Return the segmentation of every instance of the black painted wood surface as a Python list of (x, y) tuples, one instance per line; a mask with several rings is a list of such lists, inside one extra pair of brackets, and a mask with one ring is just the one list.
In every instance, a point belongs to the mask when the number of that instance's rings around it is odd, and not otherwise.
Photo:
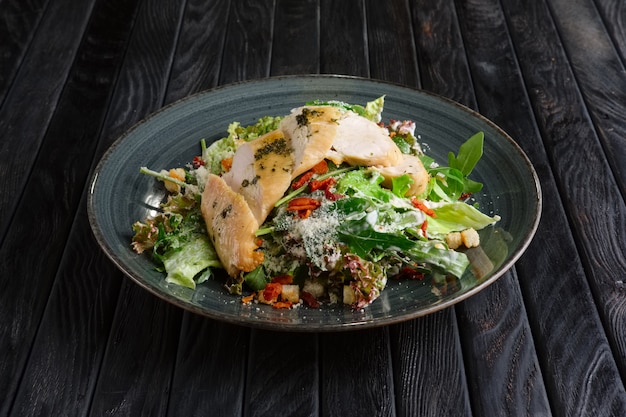
[[(622, 2), (613, 0), (417, 0), (411, 1), (225, 0), (0, 0), (0, 416), (255, 416), (276, 415), (299, 416), (626, 416), (626, 8)], [(200, 317), (164, 303), (125, 278), (100, 251), (89, 228), (85, 205), (89, 173), (109, 145), (125, 130), (160, 107), (201, 90), (238, 81), (287, 74), (344, 74), (375, 78), (431, 91), (470, 106), (498, 124), (518, 142), (536, 167), (545, 197), (541, 226), (527, 252), (506, 275), (481, 293), (455, 306), (429, 316), (381, 328), (329, 334), (282, 333), (234, 326)]]

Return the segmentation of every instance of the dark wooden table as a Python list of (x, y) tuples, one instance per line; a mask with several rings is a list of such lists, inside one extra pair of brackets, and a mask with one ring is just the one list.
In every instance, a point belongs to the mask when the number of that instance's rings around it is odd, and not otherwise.
[[(385, 1), (277, 0), (271, 1), (137, 0), (0, 0), (0, 416), (264, 416), (552, 416), (626, 416), (626, 3), (619, 0), (457, 0)], [(477, 110), (506, 130), (528, 154), (538, 172), (544, 196), (542, 220), (533, 243), (511, 271), (478, 295), (443, 311), (397, 325), (340, 333), (282, 333), (235, 326), (197, 316), (163, 302), (124, 277), (98, 248), (87, 221), (86, 199), (89, 174), (105, 150), (124, 131), (158, 108), (198, 91), (233, 82), (278, 75), (313, 73), (347, 74), (385, 80), (442, 94)]]

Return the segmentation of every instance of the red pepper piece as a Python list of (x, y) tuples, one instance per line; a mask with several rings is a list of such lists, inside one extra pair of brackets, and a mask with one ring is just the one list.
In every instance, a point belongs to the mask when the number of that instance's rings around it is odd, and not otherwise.
[(427, 215), (434, 218), (436, 217), (436, 213), (431, 209), (426, 206), (422, 201), (414, 197), (411, 200), (412, 205), (423, 212)]

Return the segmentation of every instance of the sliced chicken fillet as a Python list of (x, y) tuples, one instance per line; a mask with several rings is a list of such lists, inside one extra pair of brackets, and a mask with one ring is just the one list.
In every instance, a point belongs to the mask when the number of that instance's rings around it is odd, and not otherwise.
[(327, 106), (304, 106), (293, 110), (289, 115), (284, 117), (279, 126), (279, 130), (283, 131), (286, 137), (290, 139), (294, 152), (295, 163), (292, 174), (292, 179), (307, 171), (325, 158), (337, 136), (337, 130), (339, 119), (344, 117), (345, 112), (335, 107)]
[(390, 137), (386, 129), (367, 119), (352, 112), (346, 112), (343, 118), (339, 120), (335, 137), (331, 149), (326, 157), (338, 165), (343, 162), (356, 166), (393, 166), (401, 162), (402, 154), (400, 150)]
[(388, 188), (392, 188), (392, 180), (405, 174), (407, 174), (414, 180), (407, 192), (406, 196), (418, 196), (426, 190), (430, 178), (420, 159), (415, 156), (407, 154), (402, 154), (402, 160), (397, 165), (389, 166), (373, 166), (372, 169), (376, 170), (382, 174), (385, 179), (382, 184), (384, 186)]
[(207, 227), (208, 234), (224, 268), (230, 276), (237, 276), (241, 272), (250, 272), (263, 262), (264, 257), (263, 253), (257, 250), (255, 233), (259, 225), (243, 196), (235, 192), (224, 182), (222, 178), (213, 174), (209, 174), (205, 188), (202, 195), (201, 211)]
[(275, 130), (252, 141), (244, 143), (239, 146), (234, 156), (231, 170), (221, 177), (236, 193), (242, 194), (259, 224), (262, 224), (271, 211), (275, 204), (283, 195), (290, 185), (294, 163), (294, 153), (289, 139), (285, 137), (282, 131)]

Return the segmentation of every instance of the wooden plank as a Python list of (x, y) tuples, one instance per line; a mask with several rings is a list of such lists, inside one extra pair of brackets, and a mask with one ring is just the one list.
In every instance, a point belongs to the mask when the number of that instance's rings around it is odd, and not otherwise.
[(372, 78), (390, 81), (408, 86), (416, 87), (420, 85), (414, 41), (414, 36), (410, 19), (410, 9), (407, 1), (382, 2), (377, 0), (365, 0), (369, 52), (370, 74)]
[[(0, 197), (0, 210), (3, 214), (0, 218), (0, 242), (4, 239), (9, 223), (25, 184), (60, 95), (80, 42), (95, 0), (84, 1), (77, 4), (70, 0), (58, 0), (53, 8), (41, 18), (41, 22), (27, 52), (0, 109), (0, 138), (22, 138), (22, 140), (4, 140), (0, 142), (0, 155), (4, 155), (0, 162), (0, 187), (3, 191)], [(59, 25), (61, 21), (66, 23)]]
[(250, 330), (240, 326), (235, 326), (212, 320), (189, 313), (185, 313), (181, 333), (168, 410), (168, 415), (177, 416), (185, 416), (204, 415), (229, 417), (243, 415), (246, 374), (249, 370), (245, 365), (248, 357)]
[(611, 37), (611, 39), (621, 58), (622, 63), (626, 62), (626, 4), (619, 0), (595, 0), (594, 2), (602, 18), (607, 31)]
[(369, 58), (367, 48), (367, 42), (365, 18), (365, 10), (363, 2), (359, 0), (347, 1), (320, 0), (320, 73), (339, 74), (369, 77)]
[(449, 1), (441, 1), (419, 0), (411, 3), (411, 13), (422, 88), (451, 99), (472, 108), (476, 108), (476, 102), (471, 85), (471, 77), (464, 47), (458, 23), (458, 18), (453, 2)]
[(398, 416), (472, 416), (461, 349), (455, 313), (453, 307), (437, 313), (399, 325), (391, 326), (390, 333), (392, 362), (397, 411)]
[(550, 415), (550, 408), (542, 376), (519, 286), (514, 271), (510, 271), (489, 287), (458, 306), (459, 316), (459, 327), (462, 337), (464, 350), (468, 359), (466, 363), (466, 372), (470, 377), (468, 383), (474, 413), (478, 415), (535, 416)]
[[(24, 374), (14, 407), (16, 415), (27, 415), (41, 410), (54, 409), (86, 413), (96, 380), (112, 318), (111, 308), (116, 304), (116, 297), (119, 292), (120, 274), (114, 273), (112, 264), (97, 247), (90, 230), (85, 214), (77, 217), (73, 232), (69, 235), (67, 247), (41, 327), (33, 348), (34, 353)], [(122, 81), (139, 73), (133, 66), (146, 66), (144, 50), (152, 50), (150, 58), (165, 57), (163, 65), (153, 64), (149, 73), (156, 78), (143, 77), (136, 90), (129, 91), (125, 86), (136, 85), (131, 82), (119, 82), (113, 102), (124, 102), (138, 92), (151, 91), (162, 92), (156, 95), (161, 101), (168, 72), (171, 52), (162, 53), (163, 45), (155, 42), (148, 34), (151, 29), (166, 33), (168, 27), (172, 28), (169, 48), (172, 49), (176, 33), (176, 13), (168, 14), (175, 5), (171, 2), (160, 4), (145, 5), (141, 9), (143, 16), (138, 22), (122, 74)], [(131, 108), (113, 105), (114, 110), (107, 116), (116, 123), (105, 122), (104, 132), (111, 132), (111, 126), (121, 129), (129, 126), (122, 126), (120, 120), (131, 120), (135, 117), (143, 117), (138, 111), (142, 106), (138, 104)], [(177, 341), (177, 328), (170, 320), (160, 324), (161, 337)], [(123, 343), (135, 343), (138, 338), (151, 339), (148, 333), (155, 330), (145, 326), (138, 329), (146, 332), (141, 337), (139, 331), (133, 333), (131, 338), (120, 341), (122, 352), (126, 347)], [(123, 305), (117, 317), (141, 316), (132, 308), (140, 308), (141, 303), (135, 303), (129, 306)], [(118, 363), (104, 363), (109, 368), (126, 368), (135, 358), (121, 355)], [(110, 392), (116, 383), (125, 384), (121, 381), (108, 382), (109, 374), (97, 383), (103, 392)], [(147, 364), (160, 362), (160, 351), (154, 349), (146, 358)], [(153, 389), (157, 392), (165, 392), (156, 387), (153, 379), (139, 383), (143, 390)], [(115, 18), (110, 15), (105, 18), (107, 25), (97, 26), (108, 36), (112, 35), (110, 21)], [(108, 9), (111, 5), (107, 4), (99, 13), (118, 13), (125, 7)], [(154, 299), (142, 290), (136, 297), (146, 297), (145, 304), (154, 303)], [(150, 103), (143, 108), (158, 105), (147, 92), (142, 98)], [(142, 393), (131, 390), (125, 398), (131, 402)], [(101, 140), (98, 155), (111, 143)], [(71, 357), (73, 367), (68, 371), (66, 357)], [(71, 336), (60, 337), (57, 329), (62, 329)], [(168, 378), (160, 381), (166, 389), (169, 383)], [(153, 309), (164, 309), (164, 303), (160, 302)], [(126, 18), (132, 19), (133, 13), (130, 7)], [(77, 262), (74, 258), (77, 253), (84, 263)], [(50, 378), (39, 378), (41, 372), (45, 372)], [(69, 305), (65, 300), (82, 300)], [(80, 257), (81, 249), (90, 255)], [(82, 200), (81, 213), (85, 213), (86, 209)], [(98, 57), (100, 51), (92, 50), (93, 55)], [(132, 116), (127, 117), (123, 112), (128, 110)], [(102, 405), (108, 398), (103, 398), (98, 404)], [(156, 79), (155, 85), (147, 84)], [(146, 379), (151, 374), (145, 372)], [(91, 321), (99, 325), (91, 325)]]
[[(97, 5), (64, 90), (43, 141), (41, 151), (34, 162), (37, 168), (26, 182), (24, 192), (25, 198), (19, 200), (15, 216), (0, 250), (0, 269), (20, 279), (0, 279), (0, 313), (4, 319), (0, 327), (0, 349), (3, 353), (3, 359), (0, 363), (0, 373), (4, 376), (0, 381), (0, 415), (7, 415), (16, 390), (56, 275), (75, 214), (80, 205), (82, 191), (91, 163), (90, 159), (97, 142), (89, 139), (97, 136), (109, 103), (111, 91), (124, 55), (124, 48), (131, 29), (137, 2), (107, 2)], [(16, 141), (28, 140), (21, 134), (15, 137)], [(100, 253), (92, 244), (93, 253)], [(119, 284), (119, 279), (112, 279), (113, 283)], [(79, 244), (79, 249), (89, 252)], [(103, 273), (112, 270), (105, 267)], [(86, 232), (89, 226), (84, 222)]]
[(283, 333), (259, 330), (252, 330), (251, 336), (245, 398), (245, 416), (258, 416), (277, 415), (300, 416), (311, 416), (319, 414), (319, 364), (318, 335), (313, 333)]
[[(90, 380), (97, 378), (95, 389), (89, 383), (85, 392), (87, 404), (91, 393), (94, 397), (89, 410), (89, 416), (106, 416), (115, 413), (130, 415), (166, 416), (171, 388), (172, 371), (175, 360), (182, 312), (179, 308), (164, 303), (152, 295), (148, 295), (144, 289), (126, 279), (119, 297), (109, 341), (101, 340), (100, 347), (107, 345), (100, 373), (96, 362), (84, 367), (91, 374)], [(116, 294), (112, 294), (108, 301), (115, 299)]]
[(320, 334), (321, 382), (321, 403), (320, 408), (321, 414), (328, 417), (352, 415), (357, 416), (396, 416), (394, 397), (394, 386), (392, 366), (389, 347), (389, 327), (378, 328), (340, 333)]
[[(626, 106), (626, 68), (622, 59), (616, 52), (615, 45), (611, 40), (599, 15), (593, 0), (578, 1), (573, 4), (563, 0), (549, 0), (547, 2), (551, 10), (575, 76), (595, 125), (598, 135), (601, 140), (615, 176), (622, 196), (626, 199), (626, 126), (623, 122)], [(626, 352), (626, 339), (622, 337), (613, 343), (622, 353)], [(612, 306), (606, 314), (615, 314)], [(620, 45), (624, 53), (624, 39)], [(577, 24), (582, 20), (586, 21), (584, 25)], [(622, 319), (622, 331), (626, 328)], [(622, 26), (624, 18), (622, 14)]]
[(219, 79), (221, 84), (226, 84), (243, 80), (262, 78), (269, 76), (273, 29), (274, 10), (272, 1), (264, 1), (244, 0), (232, 2), (229, 17), (228, 28), (222, 61), (222, 67)]
[[(182, 311), (157, 298), (138, 286), (129, 284), (123, 286), (119, 294), (115, 319), (111, 324), (112, 333), (107, 345), (107, 353), (102, 362), (103, 371), (98, 376), (96, 389), (93, 393), (91, 415), (106, 415), (112, 410), (125, 410), (134, 415), (166, 415), (182, 317)], [(113, 97), (111, 106), (100, 137), (98, 154), (102, 153), (118, 135), (163, 105), (171, 67), (184, 9), (185, 1), (157, 0), (144, 0), (141, 5)], [(80, 228), (76, 233), (90, 233), (87, 229)], [(113, 303), (117, 300), (113, 297), (108, 301)]]
[(272, 48), (271, 75), (301, 74), (314, 74), (319, 72), (319, 9), (318, 0), (277, 0), (276, 4), (274, 22), (274, 30)]
[(6, 0), (0, 3), (0, 39), (2, 39), (0, 46), (0, 108), (3, 103), (12, 82), (21, 64), (27, 49), (32, 40), (46, 8), (49, 0), (35, 0), (31, 1), (17, 0)]
[[(626, 228), (626, 127), (623, 122), (626, 109), (626, 70), (596, 12), (595, 6), (589, 2), (578, 2), (574, 6), (560, 1), (549, 0), (548, 4), (551, 8), (572, 68), (596, 131), (604, 149), (602, 153), (595, 140), (587, 143), (594, 134), (584, 137), (580, 131), (570, 131), (577, 144), (586, 148), (594, 146), (593, 152), (585, 154), (588, 159), (568, 162), (578, 164), (596, 164), (598, 175), (592, 177), (578, 174), (579, 181), (572, 187), (572, 166), (565, 165), (566, 159), (560, 159), (558, 170), (563, 182), (571, 185), (567, 190), (568, 204), (577, 233), (590, 282), (610, 342), (615, 354), (622, 379), (626, 380), (626, 303), (624, 282), (626, 266), (626, 236), (623, 232)], [(587, 23), (576, 32), (572, 26), (583, 17)], [(605, 167), (605, 156), (615, 176)]]
[[(597, 135), (580, 91), (570, 80), (574, 78), (564, 50), (556, 48), (547, 40), (558, 36), (553, 22), (546, 18), (545, 5), (528, 9), (517, 1), (505, 2), (505, 9), (511, 20), (512, 36), (520, 46), (518, 53), (527, 83), (533, 86), (529, 91), (548, 152), (552, 159), (553, 168), (572, 222), (577, 232), (587, 265), (587, 274), (591, 276), (592, 286), (597, 286), (596, 301), (604, 315), (603, 320), (617, 358), (616, 362), (624, 379), (626, 369), (624, 347), (624, 322), (626, 301), (623, 297), (623, 291), (618, 282), (624, 275), (626, 261), (623, 249), (626, 244), (626, 238), (619, 230), (626, 230), (626, 209), (613, 177), (600, 140)], [(581, 170), (580, 154), (585, 156), (584, 164), (593, 166), (594, 175), (587, 175), (587, 170)], [(609, 244), (605, 244), (608, 231), (616, 231)], [(527, 35), (533, 32), (543, 33), (545, 37), (539, 38)], [(593, 216), (588, 213), (607, 213), (608, 215)], [(527, 9), (527, 16), (521, 13)]]
[(224, 44), (227, 31), (230, 2), (209, 2), (202, 0), (188, 0), (185, 9), (183, 24), (178, 41), (170, 79), (167, 90), (166, 103), (170, 103), (183, 97), (217, 85), (224, 48)]
[[(543, 139), (537, 129), (524, 83), (519, 74), (519, 69), (510, 43), (509, 34), (502, 21), (500, 3), (491, 1), (474, 1), (460, 5), (458, 9), (467, 48), (480, 110), (506, 130), (524, 149), (536, 168), (544, 194), (543, 221), (532, 244), (516, 266), (533, 333), (538, 335), (535, 341), (550, 403), (551, 410), (558, 415), (608, 415), (612, 400), (605, 401), (599, 392), (579, 383), (593, 379), (609, 381), (606, 373), (616, 375), (616, 370), (599, 322), (596, 309), (587, 288), (586, 281), (573, 239), (569, 232), (569, 227), (543, 144)], [(536, 51), (541, 51), (542, 71), (553, 58), (554, 51), (537, 45)], [(545, 19), (549, 16), (544, 12), (535, 16), (531, 14), (526, 17), (527, 22), (537, 18)], [(530, 31), (529, 42), (537, 43), (536, 32)], [(515, 44), (515, 50), (525, 47), (520, 41)], [(550, 67), (544, 74), (550, 76), (555, 68)], [(531, 88), (540, 86), (533, 82), (526, 81)], [(563, 320), (563, 317), (579, 317), (575, 320)], [(547, 42), (551, 43), (555, 40), (548, 36)]]

